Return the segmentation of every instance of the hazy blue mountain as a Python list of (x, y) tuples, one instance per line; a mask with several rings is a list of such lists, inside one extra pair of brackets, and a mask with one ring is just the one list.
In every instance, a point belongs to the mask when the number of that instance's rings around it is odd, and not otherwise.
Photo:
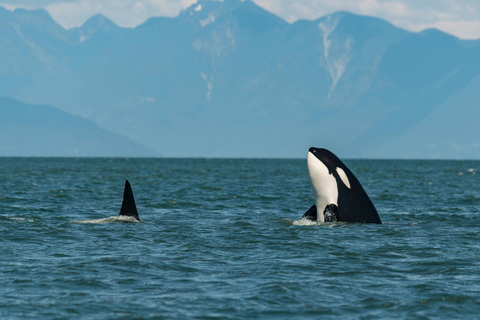
[[(0, 45), (6, 50), (0, 51), (0, 94), (34, 103), (50, 104), (93, 121), (106, 130), (124, 135), (168, 156), (247, 157), (303, 157), (310, 146), (325, 146), (345, 157), (480, 157), (472, 137), (480, 135), (480, 129), (466, 124), (469, 120), (459, 114), (475, 110), (475, 101), (466, 97), (480, 90), (480, 41), (463, 41), (436, 30), (413, 33), (400, 29), (381, 19), (339, 12), (311, 21), (303, 20), (290, 24), (249, 1), (233, 0), (217, 1), (201, 0), (174, 18), (152, 18), (134, 29), (120, 28), (102, 15), (94, 16), (79, 28), (64, 30), (42, 10), (9, 12), (0, 8)], [(450, 125), (448, 144), (444, 134), (436, 134), (435, 122), (449, 121), (442, 116), (458, 119)], [(463, 141), (469, 141), (461, 149), (454, 147)], [(443, 151), (429, 149), (432, 143)]]
[(71, 41), (67, 31), (53, 21), (46, 11), (42, 10), (29, 11), (17, 8), (13, 13), (0, 7), (0, 95), (16, 97), (24, 95), (33, 100), (37, 99), (41, 91), (51, 90), (51, 85), (59, 77), (68, 71), (67, 67)]
[(56, 23), (45, 10), (33, 10), (17, 9), (12, 12), (0, 7), (0, 96), (9, 96), (34, 103), (41, 102), (47, 102), (63, 95), (65, 77), (71, 74), (78, 67), (90, 59), (107, 44), (121, 34), (123, 30), (101, 15), (97, 15), (88, 20), (83, 27), (66, 30)]
[(68, 57), (70, 62), (71, 71), (82, 67), (85, 63), (91, 59), (96, 59), (96, 54), (102, 50), (106, 46), (129, 31), (119, 27), (106, 17), (101, 14), (97, 14), (89, 19), (79, 28), (73, 28), (68, 30), (70, 37), (75, 40), (74, 44), (71, 46), (72, 50)]
[(0, 98), (0, 156), (26, 156), (93, 157), (99, 156), (116, 157), (131, 157), (152, 156), (156, 155), (153, 151), (129, 139), (116, 134), (105, 131), (92, 122), (77, 116), (73, 116), (52, 106), (26, 104), (9, 98)]
[[(403, 41), (391, 47), (387, 52), (379, 65), (378, 78), (374, 84), (375, 88), (368, 94), (377, 97), (388, 114), (374, 127), (357, 138), (357, 143), (365, 149), (367, 141), (383, 144), (390, 143), (391, 139), (407, 132), (445, 102), (453, 95), (459, 92), (480, 75), (480, 48), (471, 48), (452, 36), (447, 35), (437, 30), (427, 30), (421, 33), (412, 35)], [(456, 96), (458, 106), (451, 109), (452, 113), (458, 112), (462, 107), (462, 96)], [(451, 131), (452, 137), (457, 136), (460, 140), (470, 138), (469, 136), (459, 136), (459, 130)], [(457, 122), (458, 130), (462, 127), (461, 122)], [(480, 132), (471, 131), (470, 136)], [(431, 135), (427, 131), (420, 135)], [(413, 145), (419, 142), (412, 140)]]
[(480, 96), (480, 77), (476, 77), (470, 83), (433, 109), (430, 113), (410, 129), (386, 143), (376, 150), (369, 152), (368, 156), (373, 157), (406, 158), (466, 159), (478, 159), (480, 151), (479, 128), (480, 110), (479, 106)]

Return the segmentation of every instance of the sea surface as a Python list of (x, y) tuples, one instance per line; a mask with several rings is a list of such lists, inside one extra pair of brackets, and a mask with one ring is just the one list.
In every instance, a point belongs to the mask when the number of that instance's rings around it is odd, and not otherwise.
[[(363, 185), (379, 211), (384, 224), (304, 223), (297, 221), (314, 202), (305, 159), (298, 160), (264, 159), (84, 159), (0, 158), (0, 319), (386, 319), (479, 319), (480, 313), (480, 161), (423, 161), (345, 160), (347, 164)], [(131, 183), (142, 223), (127, 223), (117, 219), (122, 200), (125, 178)]]

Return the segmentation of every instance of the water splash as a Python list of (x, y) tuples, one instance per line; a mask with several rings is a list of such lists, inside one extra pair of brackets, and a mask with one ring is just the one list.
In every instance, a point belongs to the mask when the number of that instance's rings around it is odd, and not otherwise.
[(75, 221), (71, 221), (71, 223), (94, 224), (117, 223), (126, 222), (131, 223), (140, 222), (142, 221), (137, 221), (134, 217), (126, 216), (112, 216), (114, 217), (109, 217), (100, 219), (84, 220)]

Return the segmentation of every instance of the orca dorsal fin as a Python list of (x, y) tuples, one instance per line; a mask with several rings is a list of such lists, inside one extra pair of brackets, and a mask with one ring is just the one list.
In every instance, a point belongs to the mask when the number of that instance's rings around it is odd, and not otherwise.
[(122, 206), (120, 210), (119, 216), (125, 216), (132, 217), (139, 221), (140, 221), (137, 210), (132, 190), (130, 184), (128, 180), (125, 181), (125, 186), (123, 199)]

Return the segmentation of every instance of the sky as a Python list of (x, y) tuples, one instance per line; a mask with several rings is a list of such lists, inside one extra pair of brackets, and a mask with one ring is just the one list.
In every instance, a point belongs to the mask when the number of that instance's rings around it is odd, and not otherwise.
[[(429, 28), (436, 28), (463, 39), (480, 39), (480, 0), (332, 0), (253, 0), (260, 6), (290, 22), (300, 19), (315, 19), (337, 11), (348, 11), (353, 13), (378, 17), (386, 20), (401, 28), (417, 32)], [(162, 16), (173, 17), (178, 15), (180, 11), (197, 2), (197, 0), (0, 0), (0, 4), (8, 9), (12, 9), (20, 7), (29, 9), (38, 8), (45, 8), (56, 21), (66, 28), (80, 26), (89, 18), (98, 13), (102, 13), (120, 26), (129, 27), (134, 27), (142, 23), (152, 16)]]

